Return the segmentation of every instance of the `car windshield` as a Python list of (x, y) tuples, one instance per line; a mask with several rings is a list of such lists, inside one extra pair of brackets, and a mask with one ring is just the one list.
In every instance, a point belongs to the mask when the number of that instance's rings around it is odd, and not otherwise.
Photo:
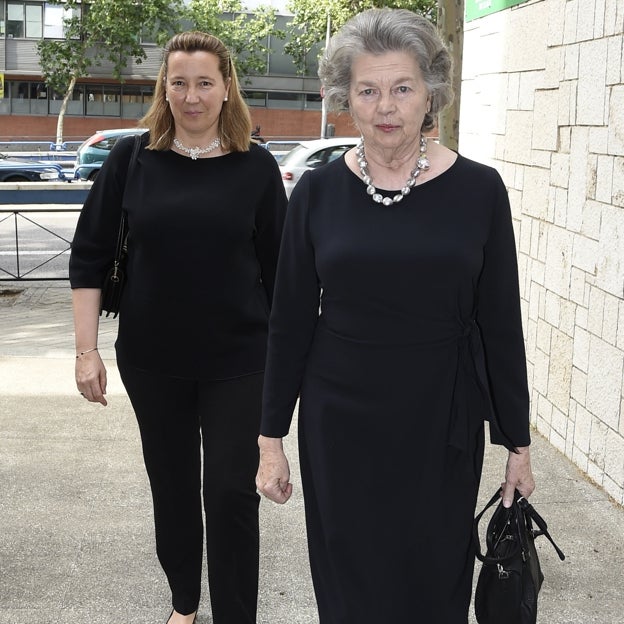
[(308, 151), (308, 149), (304, 144), (299, 144), (287, 153), (282, 159), (280, 163), (282, 165), (287, 165), (291, 161), (297, 159), (299, 154), (303, 151)]

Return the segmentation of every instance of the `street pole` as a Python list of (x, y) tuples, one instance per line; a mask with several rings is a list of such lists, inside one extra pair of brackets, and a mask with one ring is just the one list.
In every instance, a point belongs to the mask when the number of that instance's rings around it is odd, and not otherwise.
[[(321, 129), (320, 138), (327, 138), (327, 109), (324, 94), (321, 89), (322, 104), (321, 117)], [(331, 29), (331, 20), (329, 8), (327, 10), (327, 24), (326, 29), (325, 50), (329, 45)]]

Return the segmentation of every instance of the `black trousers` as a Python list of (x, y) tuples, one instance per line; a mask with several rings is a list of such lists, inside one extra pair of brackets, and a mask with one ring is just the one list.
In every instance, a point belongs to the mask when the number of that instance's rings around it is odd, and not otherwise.
[(144, 458), (153, 497), (157, 554), (171, 587), (173, 608), (183, 615), (197, 610), (200, 598), (203, 548), (202, 493), (205, 518), (208, 577), (214, 624), (256, 624), (259, 557), (259, 496), (256, 491), (255, 478), (258, 462), (257, 438), (259, 429), (263, 375), (257, 374), (221, 381), (202, 381), (167, 377), (130, 367), (119, 361), (119, 370), (137, 417), (142, 442)]

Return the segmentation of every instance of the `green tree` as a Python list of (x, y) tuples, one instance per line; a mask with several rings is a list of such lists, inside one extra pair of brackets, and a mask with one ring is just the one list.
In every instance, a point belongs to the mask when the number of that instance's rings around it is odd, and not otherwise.
[(293, 57), (298, 68), (302, 73), (305, 69), (305, 60), (309, 53), (320, 43), (324, 42), (327, 29), (327, 22), (329, 17), (331, 34), (335, 32), (350, 18), (358, 13), (370, 8), (380, 7), (405, 8), (419, 13), (435, 21), (437, 14), (437, 0), (391, 0), (387, 1), (375, 0), (289, 0), (287, 7), (294, 15), (288, 30), (288, 41), (285, 46), (285, 51)]
[(283, 37), (282, 33), (274, 30), (276, 10), (267, 6), (259, 6), (250, 13), (245, 11), (241, 0), (191, 0), (188, 6), (188, 17), (192, 28), (213, 34), (222, 40), (235, 58), (237, 72), (242, 77), (266, 71), (268, 56), (270, 52), (268, 45), (269, 35)]
[(137, 64), (147, 57), (141, 43), (141, 33), (149, 35), (151, 39), (160, 42), (178, 27), (180, 16), (184, 13), (182, 0), (107, 0), (49, 0), (51, 4), (64, 6), (64, 39), (43, 39), (37, 45), (42, 71), (46, 82), (50, 87), (64, 95), (57, 123), (57, 144), (62, 143), (64, 114), (77, 81), (88, 76), (91, 68), (108, 61), (113, 66), (112, 75), (121, 82), (123, 69), (131, 57)]

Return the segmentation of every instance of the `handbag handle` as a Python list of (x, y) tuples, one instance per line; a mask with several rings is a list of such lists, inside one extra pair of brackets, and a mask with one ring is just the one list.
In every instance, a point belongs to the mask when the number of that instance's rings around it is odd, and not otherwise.
[[(538, 513), (525, 497), (521, 496), (516, 489), (513, 505), (517, 507), (516, 512), (516, 516), (523, 514), (523, 519), (527, 524), (527, 528), (532, 532), (533, 538), (542, 535), (547, 537), (562, 562), (566, 556), (556, 544), (548, 531), (546, 522)], [(517, 541), (517, 548), (513, 551), (509, 552), (505, 557), (493, 557), (487, 554), (482, 554), (480, 539), (478, 529), (479, 522), (487, 510), (500, 500), (502, 488), (499, 488), (479, 514), (475, 517), (473, 525), (473, 534), (476, 546), (476, 557), (481, 561), (487, 564), (492, 564), (501, 563), (513, 557), (517, 554), (518, 549), (522, 548), (522, 544)], [(539, 531), (532, 530), (531, 520), (535, 522), (539, 528)], [(518, 522), (522, 519), (516, 517), (514, 521)]]
[(481, 561), (487, 564), (492, 564), (501, 563), (515, 556), (521, 547), (520, 543), (516, 542), (516, 548), (508, 553), (505, 557), (493, 557), (483, 553), (481, 549), (481, 545), (478, 528), (479, 523), (485, 512), (495, 504), (500, 501), (500, 498), (502, 491), (501, 487), (492, 497), (479, 514), (475, 518), (473, 524), (473, 535), (476, 546), (476, 557)]
[(546, 522), (528, 501), (526, 498), (522, 497), (517, 501), (525, 516), (536, 523), (540, 530), (539, 531), (533, 530), (533, 536), (536, 537), (543, 534), (551, 543), (558, 555), (561, 561), (565, 560), (565, 555), (556, 544), (548, 531), (547, 524)]

